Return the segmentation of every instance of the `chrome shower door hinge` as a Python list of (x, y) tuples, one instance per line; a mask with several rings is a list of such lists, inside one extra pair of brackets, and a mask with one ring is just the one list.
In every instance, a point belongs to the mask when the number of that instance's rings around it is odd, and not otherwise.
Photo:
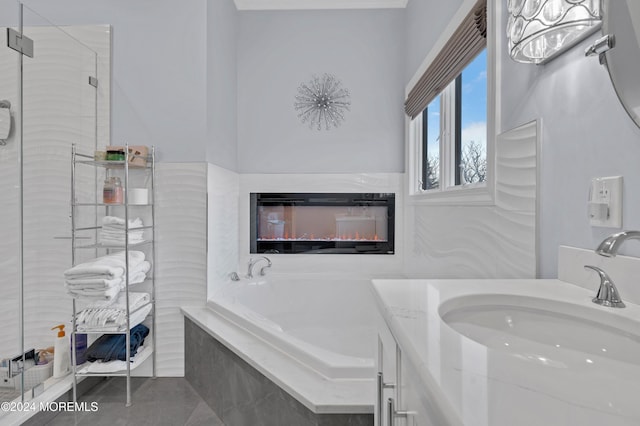
[(34, 45), (33, 40), (11, 28), (7, 28), (7, 43), (8, 47), (22, 54), (32, 58), (34, 57)]
[(89, 84), (94, 87), (97, 88), (98, 86), (98, 79), (96, 77), (90, 76), (89, 77)]

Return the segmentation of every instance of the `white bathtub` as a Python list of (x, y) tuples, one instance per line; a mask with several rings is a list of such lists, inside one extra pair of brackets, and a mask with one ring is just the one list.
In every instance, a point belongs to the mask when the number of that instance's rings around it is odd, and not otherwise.
[(305, 365), (326, 378), (338, 380), (371, 379), (375, 377), (374, 367), (376, 310), (370, 287), (370, 280), (358, 280), (293, 278), (282, 278), (266, 276), (259, 280), (230, 282), (208, 301), (209, 308)]

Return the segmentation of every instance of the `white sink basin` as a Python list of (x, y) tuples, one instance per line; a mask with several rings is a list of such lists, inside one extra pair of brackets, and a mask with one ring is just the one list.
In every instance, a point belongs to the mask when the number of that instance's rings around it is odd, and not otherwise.
[(613, 309), (595, 305), (587, 306), (525, 296), (505, 295), (476, 295), (452, 298), (440, 306), (439, 313), (443, 321), (459, 333), (489, 348), (506, 352), (525, 360), (551, 367), (564, 368), (596, 364), (603, 360), (640, 365), (640, 323), (623, 317)]

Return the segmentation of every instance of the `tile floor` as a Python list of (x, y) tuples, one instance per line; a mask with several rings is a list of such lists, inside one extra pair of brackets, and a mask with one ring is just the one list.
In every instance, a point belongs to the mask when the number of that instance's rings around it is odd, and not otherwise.
[(97, 412), (65, 413), (59, 413), (53, 419), (43, 420), (38, 423), (29, 422), (29, 424), (47, 426), (56, 426), (85, 425), (89, 426), (114, 425), (158, 426), (162, 425), (173, 426), (224, 426), (224, 424), (184, 378), (132, 378), (132, 406), (125, 408), (126, 389), (125, 378), (111, 378), (89, 390), (79, 401), (98, 402), (98, 408)]

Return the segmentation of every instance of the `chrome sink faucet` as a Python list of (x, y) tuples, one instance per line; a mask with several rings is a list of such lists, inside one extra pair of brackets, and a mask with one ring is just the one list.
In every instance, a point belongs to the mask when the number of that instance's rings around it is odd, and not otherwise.
[(626, 306), (622, 301), (615, 285), (611, 279), (605, 271), (595, 266), (585, 265), (584, 268), (593, 270), (597, 272), (600, 278), (600, 285), (596, 297), (592, 299), (592, 302), (606, 307), (623, 308)]
[(253, 278), (253, 269), (255, 265), (261, 261), (266, 261), (267, 263), (266, 265), (261, 268), (259, 274), (260, 276), (264, 276), (266, 273), (266, 269), (271, 267), (272, 263), (270, 259), (265, 256), (260, 256), (260, 257), (253, 259), (255, 258), (250, 258), (248, 264), (248, 271), (246, 277), (247, 278)]
[(611, 235), (601, 242), (596, 251), (597, 254), (607, 257), (615, 257), (620, 247), (626, 240), (631, 239), (640, 239), (640, 231), (623, 231)]

